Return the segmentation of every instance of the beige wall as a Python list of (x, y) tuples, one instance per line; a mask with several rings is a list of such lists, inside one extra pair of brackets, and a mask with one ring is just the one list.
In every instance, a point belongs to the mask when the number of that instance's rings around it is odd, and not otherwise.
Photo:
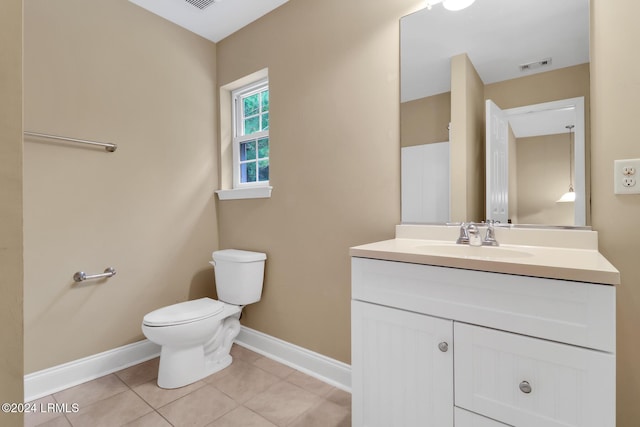
[[(22, 168), (22, 0), (3, 0), (0, 5), (0, 83), (0, 171), (0, 240), (2, 247), (0, 251), (0, 287), (2, 294), (0, 301), (0, 391), (0, 403), (9, 402), (22, 402), (23, 398), (23, 247)], [(1, 426), (23, 426), (23, 414), (8, 414), (0, 412), (0, 422)]]
[(271, 112), (271, 183), (274, 187), (271, 199), (261, 199), (218, 202), (220, 246), (264, 251), (268, 254), (263, 300), (247, 307), (242, 320), (245, 325), (344, 362), (350, 362), (350, 263), (348, 248), (357, 244), (394, 237), (394, 227), (400, 220), (399, 65), (399, 18), (421, 6), (416, 0), (371, 3), (365, 0), (293, 0), (218, 44), (218, 73), (220, 86), (265, 67), (269, 68)]
[[(373, 4), (356, 1), (345, 4), (336, 0), (325, 2), (313, 2), (309, 0), (292, 0), (287, 6), (250, 26), (247, 30), (225, 41), (228, 46), (219, 55), (230, 62), (223, 67), (219, 64), (219, 70), (226, 72), (225, 82), (260, 68), (258, 63), (270, 66), (270, 73), (277, 83), (274, 89), (274, 110), (279, 109), (284, 117), (278, 126), (274, 121), (273, 136), (278, 136), (278, 142), (274, 139), (274, 197), (268, 200), (219, 203), (221, 246), (243, 246), (266, 250), (270, 254), (264, 300), (247, 310), (245, 321), (250, 326), (338, 358), (347, 359), (349, 325), (348, 321), (349, 271), (346, 247), (353, 244), (388, 237), (392, 234), (392, 225), (399, 220), (399, 179), (397, 130), (399, 126), (397, 66), (398, 26), (397, 20), (414, 2), (382, 2)], [(33, 88), (24, 102), (33, 104), (26, 109), (41, 109), (35, 103), (46, 102), (50, 107), (36, 116), (25, 118), (29, 126), (48, 125), (47, 131), (67, 131), (67, 122), (71, 123), (71, 130), (80, 132), (85, 125), (87, 136), (118, 142), (121, 148), (113, 155), (70, 148), (56, 147), (29, 142), (24, 147), (32, 153), (25, 153), (25, 179), (31, 183), (29, 191), (25, 188), (25, 227), (33, 228), (35, 217), (51, 211), (59, 221), (40, 231), (47, 235), (35, 238), (33, 229), (30, 236), (25, 235), (25, 263), (26, 274), (32, 276), (25, 288), (26, 297), (33, 299), (33, 292), (41, 291), (49, 294), (41, 308), (39, 318), (35, 319), (31, 309), (30, 322), (38, 321), (40, 329), (48, 319), (55, 322), (49, 328), (57, 344), (47, 349), (51, 351), (73, 343), (76, 334), (90, 342), (82, 351), (73, 351), (46, 362), (32, 361), (32, 369), (57, 363), (57, 359), (68, 360), (140, 338), (137, 326), (123, 325), (119, 317), (129, 317), (128, 323), (139, 322), (138, 316), (147, 309), (134, 306), (149, 304), (150, 296), (158, 305), (172, 300), (176, 284), (167, 280), (168, 269), (157, 263), (157, 258), (172, 265), (184, 262), (190, 258), (173, 261), (170, 257), (161, 258), (151, 246), (144, 246), (144, 240), (159, 246), (172, 239), (161, 234), (167, 231), (173, 234), (172, 228), (186, 226), (177, 216), (169, 228), (157, 224), (168, 225), (166, 209), (176, 216), (180, 201), (179, 192), (161, 175), (172, 171), (157, 165), (162, 162), (149, 146), (159, 149), (166, 158), (185, 155), (185, 151), (169, 149), (173, 142), (163, 134), (176, 131), (181, 126), (168, 116), (169, 102), (183, 107), (170, 109), (179, 115), (187, 128), (198, 125), (199, 120), (189, 120), (187, 114), (180, 113), (185, 106), (193, 107), (191, 113), (199, 108), (191, 89), (187, 90), (191, 102), (177, 102), (178, 93), (168, 96), (162, 87), (176, 85), (178, 80), (188, 88), (195, 83), (176, 74), (169, 79), (165, 72), (176, 72), (174, 62), (185, 64), (200, 62), (200, 68), (192, 64), (199, 86), (209, 87), (204, 70), (212, 60), (208, 53), (200, 53), (202, 42), (160, 20), (145, 15), (122, 1), (110, 6), (94, 1), (89, 7), (78, 1), (72, 5), (83, 12), (76, 15), (69, 8), (71, 3), (65, 1), (61, 10), (70, 14), (69, 20), (87, 19), (87, 26), (108, 26), (114, 30), (109, 37), (102, 32), (90, 37), (100, 54), (88, 55), (89, 64), (80, 65), (82, 70), (101, 63), (100, 58), (106, 55), (112, 71), (126, 72), (127, 77), (110, 86), (115, 92), (113, 103), (109, 109), (112, 114), (95, 123), (81, 113), (93, 104), (91, 94), (99, 89), (93, 87), (78, 108), (77, 117), (64, 119), (65, 112), (81, 94), (76, 94), (69, 100), (43, 101), (61, 80), (62, 71), (73, 71), (74, 66), (62, 64), (52, 53), (40, 78), (46, 80), (37, 87), (45, 92), (39, 95)], [(605, 0), (592, 0), (592, 61), (591, 65), (592, 121), (592, 148), (591, 174), (594, 178), (592, 196), (593, 227), (599, 232), (600, 249), (622, 273), (622, 285), (618, 287), (618, 379), (618, 427), (633, 427), (640, 418), (640, 406), (636, 404), (640, 391), (640, 341), (637, 336), (640, 319), (640, 269), (636, 260), (640, 230), (632, 225), (640, 215), (640, 196), (616, 196), (611, 192), (613, 159), (640, 157), (636, 139), (636, 103), (640, 93), (636, 71), (640, 65), (635, 46), (640, 34), (636, 21), (640, 13), (640, 4), (632, 0), (617, 0), (614, 8)], [(77, 211), (69, 212), (72, 219), (66, 219), (56, 212), (65, 205), (56, 201), (54, 195), (47, 195), (33, 188), (34, 184), (47, 185), (48, 180), (70, 182), (66, 168), (76, 170), (65, 158), (79, 151), (88, 155), (84, 158), (99, 170), (98, 162), (108, 161), (107, 166), (119, 161), (118, 174), (129, 174), (127, 184), (135, 189), (129, 192), (121, 182), (116, 191), (96, 185), (105, 177), (75, 170), (75, 176), (87, 182), (86, 193), (74, 193), (74, 200), (106, 192), (110, 203), (117, 203), (116, 217), (112, 220), (100, 212), (95, 222), (103, 220), (132, 223), (136, 225), (121, 231), (118, 226), (102, 235), (99, 247), (110, 247), (111, 234), (118, 238), (126, 232), (133, 233), (132, 238), (126, 238), (127, 245), (109, 249), (114, 258), (94, 255), (85, 259), (79, 251), (94, 253), (97, 243), (87, 237), (81, 241), (66, 242), (72, 232), (61, 238), (59, 229), (79, 229), (75, 222), (86, 218)], [(19, 162), (19, 144), (7, 143), (16, 140), (21, 100), (17, 90), (19, 78), (15, 71), (19, 66), (19, 42), (13, 37), (3, 37), (6, 31), (15, 32), (18, 0), (4, 0), (0, 9), (1, 44), (16, 54), (3, 57), (0, 70), (15, 70), (2, 75), (2, 114), (0, 118), (0, 135), (3, 141), (2, 147), (11, 157), (0, 156), (3, 174), (7, 164), (15, 167)], [(19, 314), (9, 311), (9, 317), (2, 330), (3, 351), (2, 386), (3, 399), (13, 400), (22, 395), (20, 362), (22, 355), (19, 330), (21, 322)], [(111, 281), (108, 286), (96, 286), (71, 290), (69, 277), (77, 268), (102, 269), (107, 258), (117, 267), (126, 264), (126, 275), (120, 272), (119, 282)], [(11, 222), (3, 220), (0, 230), (14, 237), (20, 232), (19, 214), (21, 207), (16, 191), (19, 186), (19, 173), (14, 169), (10, 176), (2, 175), (2, 190), (10, 193), (13, 201), (4, 198), (3, 208), (13, 213)], [(12, 258), (7, 269), (3, 263), (3, 292), (14, 291), (14, 300), (10, 301), (5, 294), (1, 300), (3, 317), (21, 295), (19, 259), (20, 244), (16, 242), (7, 254)], [(49, 168), (38, 176), (29, 164), (36, 150), (47, 150), (57, 169)], [(100, 44), (113, 37), (118, 37), (118, 31), (124, 31), (130, 43), (119, 42), (120, 57)], [(106, 9), (127, 7), (126, 12), (115, 16), (107, 13), (104, 22), (95, 18), (95, 13), (86, 13), (85, 7)], [(92, 336), (76, 326), (87, 319), (87, 312), (93, 310), (104, 324), (91, 323)], [(210, 274), (202, 259), (179, 278), (187, 277), (203, 270), (203, 287)], [(46, 5), (53, 2), (31, 0), (27, 5), (29, 9), (44, 7), (46, 14), (38, 20), (45, 21), (46, 15), (58, 16)], [(57, 40), (59, 31), (67, 36), (65, 42), (74, 41), (67, 30), (45, 31), (46, 40)], [(56, 258), (61, 251), (66, 255), (59, 260), (64, 266), (47, 275), (53, 263), (47, 257)], [(165, 203), (158, 203), (156, 191), (140, 191), (144, 188), (165, 187)], [(143, 86), (146, 97), (126, 97), (122, 92), (137, 90), (135, 86)], [(308, 172), (331, 171), (323, 180), (310, 180)], [(349, 109), (343, 104), (346, 94), (354, 96), (358, 108)], [(312, 128), (317, 114), (331, 125), (327, 128)], [(35, 72), (31, 66), (43, 58), (25, 58), (28, 75)], [(66, 52), (65, 59), (72, 57), (73, 50), (56, 41), (54, 46)], [(202, 241), (194, 236), (207, 251), (216, 246), (207, 238)], [(234, 54), (235, 45), (249, 49), (252, 55)], [(109, 301), (110, 315), (105, 314), (97, 300)], [(66, 27), (80, 31), (77, 25), (57, 17), (55, 22), (64, 22)], [(35, 264), (35, 254), (38, 243), (42, 251), (38, 261), (43, 260), (46, 265)], [(215, 156), (204, 143), (201, 147), (202, 157)], [(126, 157), (126, 162), (112, 158), (133, 151), (136, 157)], [(27, 352), (42, 352), (43, 344), (36, 347), (32, 344), (27, 346)], [(300, 107), (312, 99), (318, 103), (309, 111)], [(192, 211), (193, 215), (208, 209), (209, 194), (199, 210)], [(198, 231), (215, 239), (215, 232), (202, 227)], [(173, 255), (180, 253), (188, 244), (179, 241)], [(203, 125), (213, 129), (201, 132), (207, 135), (216, 131), (212, 124), (203, 120)], [(46, 277), (47, 287), (40, 286), (34, 276)], [(137, 114), (127, 118), (132, 112), (129, 102), (134, 102), (138, 108)], [(164, 46), (162, 57), (156, 50), (158, 38)], [(314, 156), (320, 160), (310, 165), (301, 161)], [(337, 34), (326, 37), (326, 28), (335, 28)], [(255, 33), (269, 27), (264, 40)], [(187, 289), (178, 285), (180, 297), (187, 296)], [(346, 160), (364, 152), (360, 162)], [(111, 337), (111, 330), (118, 331), (123, 335), (118, 339)], [(153, 200), (148, 208), (136, 199)], [(62, 309), (68, 309), (67, 319), (60, 319)], [(144, 80), (139, 69), (152, 72)], [(63, 190), (64, 202), (68, 203), (71, 196)], [(261, 220), (262, 227), (249, 224), (254, 220)], [(8, 271), (15, 275), (17, 281), (9, 280)], [(357, 120), (344, 112), (357, 112)], [(48, 73), (54, 73), (58, 78), (52, 82)], [(108, 293), (117, 293), (117, 304)], [(80, 33), (85, 37), (94, 32), (85, 30)], [(61, 113), (57, 110), (60, 102), (65, 103)], [(135, 262), (125, 262), (124, 257), (133, 257)], [(33, 307), (34, 303), (25, 302), (25, 309)], [(265, 47), (277, 43), (282, 49)], [(215, 222), (215, 213), (210, 211), (210, 220)], [(279, 86), (283, 89), (277, 97), (275, 89)], [(355, 28), (345, 37), (351, 23)], [(172, 296), (159, 297), (165, 290)], [(55, 121), (48, 119), (49, 113), (57, 117)], [(42, 212), (28, 212), (38, 206)], [(289, 107), (293, 97), (299, 102)], [(380, 150), (379, 156), (368, 151)], [(212, 189), (217, 178), (211, 177)], [(139, 56), (131, 54), (138, 47)], [(212, 111), (215, 106), (211, 105), (204, 110)], [(75, 294), (80, 294), (82, 301), (77, 301)], [(25, 36), (34, 37), (29, 29)], [(181, 48), (192, 51), (188, 56)], [(298, 69), (302, 67), (300, 74), (289, 68)], [(61, 170), (67, 177), (58, 177)], [(108, 202), (101, 207), (109, 210)], [(201, 103), (207, 97), (197, 97)], [(122, 123), (128, 120), (132, 123), (126, 126)], [(210, 191), (208, 184), (202, 193)], [(129, 206), (136, 206), (132, 214)], [(163, 90), (154, 96), (154, 90)], [(296, 89), (301, 96), (294, 97)], [(356, 199), (342, 203), (347, 198)], [(202, 164), (203, 171), (209, 166)], [(134, 167), (135, 160), (141, 164)], [(366, 165), (371, 160), (375, 165)], [(290, 37), (294, 33), (302, 36)], [(81, 206), (76, 210), (87, 210)], [(321, 99), (311, 98), (314, 94)], [(69, 96), (66, 90), (62, 95)]]
[[(485, 98), (493, 100), (501, 109), (506, 109), (570, 98), (585, 96), (585, 114), (588, 120), (589, 92), (589, 84), (590, 80), (589, 63), (560, 69), (485, 85)], [(586, 128), (586, 134), (590, 133)]]
[[(143, 339), (140, 326), (143, 315), (155, 308), (213, 293), (213, 272), (207, 261), (217, 246), (217, 224), (213, 192), (217, 186), (215, 45), (126, 1), (32, 0), (25, 2), (25, 56), (24, 69), (25, 129), (119, 144), (115, 154), (98, 149), (26, 139), (24, 146), (25, 274), (25, 369), (29, 373)], [(77, 270), (98, 274), (111, 265), (118, 275), (104, 282), (91, 281), (77, 287), (71, 277)]]
[[(571, 225), (575, 224), (573, 203), (555, 203), (569, 188), (569, 169), (570, 165), (569, 144), (567, 134), (557, 134), (533, 137), (521, 138), (516, 139), (517, 195), (517, 222), (524, 224), (540, 224)], [(509, 175), (514, 175), (512, 170)]]
[(444, 93), (402, 103), (400, 106), (400, 134), (401, 146), (405, 147), (431, 143), (449, 141), (449, 132), (448, 127), (451, 120), (451, 96), (450, 92)]
[(466, 54), (461, 54), (451, 58), (451, 142), (450, 146), (451, 166), (450, 198), (451, 202), (451, 210), (450, 217), (452, 221), (481, 221), (485, 216), (485, 185), (484, 132), (484, 85), (473, 65)]
[(640, 267), (637, 256), (640, 251), (640, 229), (635, 225), (640, 216), (640, 195), (613, 195), (613, 163), (615, 159), (640, 158), (640, 145), (638, 141), (638, 112), (637, 103), (640, 96), (640, 83), (637, 70), (640, 66), (640, 58), (637, 53), (637, 42), (640, 38), (640, 28), (636, 22), (640, 13), (640, 3), (633, 0), (594, 0), (590, 3), (592, 8), (591, 51), (592, 137), (592, 225), (599, 234), (600, 250), (621, 272), (621, 284), (617, 289), (617, 396), (618, 414), (617, 425), (621, 427), (636, 427), (640, 418), (640, 408), (638, 404), (640, 392)]

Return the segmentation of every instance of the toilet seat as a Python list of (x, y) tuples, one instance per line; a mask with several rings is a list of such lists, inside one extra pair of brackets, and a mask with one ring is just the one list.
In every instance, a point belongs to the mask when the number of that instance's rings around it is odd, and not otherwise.
[(220, 313), (224, 309), (225, 303), (205, 297), (200, 299), (183, 302), (164, 307), (153, 311), (144, 316), (143, 320), (143, 324), (147, 326), (169, 326), (185, 324), (205, 319)]

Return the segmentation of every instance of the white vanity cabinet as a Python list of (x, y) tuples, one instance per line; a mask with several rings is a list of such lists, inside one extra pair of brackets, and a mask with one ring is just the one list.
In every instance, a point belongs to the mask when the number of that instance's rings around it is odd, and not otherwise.
[(544, 427), (548, 426), (615, 427), (615, 287), (608, 285), (514, 275), (355, 257), (352, 261), (352, 390), (354, 427), (412, 427), (416, 426), (459, 427)]

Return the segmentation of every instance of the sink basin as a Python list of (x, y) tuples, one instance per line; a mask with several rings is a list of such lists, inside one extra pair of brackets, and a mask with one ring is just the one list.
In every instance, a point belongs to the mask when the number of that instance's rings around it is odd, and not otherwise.
[(432, 245), (425, 245), (417, 247), (418, 250), (427, 254), (437, 256), (448, 256), (468, 258), (490, 259), (494, 260), (530, 257), (532, 254), (523, 250), (500, 247), (484, 246), (475, 246), (454, 244), (434, 244)]

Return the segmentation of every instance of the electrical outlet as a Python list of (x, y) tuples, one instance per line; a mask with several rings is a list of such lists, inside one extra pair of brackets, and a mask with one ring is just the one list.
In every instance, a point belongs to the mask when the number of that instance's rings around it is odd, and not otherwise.
[(614, 160), (614, 194), (640, 194), (640, 185), (637, 184), (637, 181), (640, 177), (640, 159), (628, 159), (624, 160)]

